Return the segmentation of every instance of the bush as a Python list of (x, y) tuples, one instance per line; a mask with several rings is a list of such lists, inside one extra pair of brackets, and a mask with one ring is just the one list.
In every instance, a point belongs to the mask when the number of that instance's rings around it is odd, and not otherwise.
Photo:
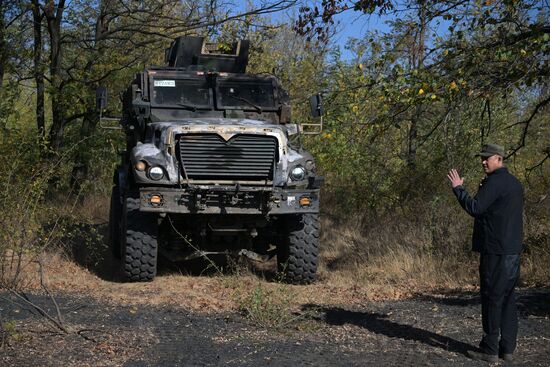
[(282, 328), (292, 323), (297, 320), (299, 316), (294, 315), (291, 309), (291, 301), (295, 297), (289, 285), (279, 284), (267, 286), (258, 283), (255, 287), (246, 293), (237, 292), (236, 298), (239, 309), (243, 315), (257, 325), (267, 328)]
[(41, 253), (58, 245), (65, 234), (67, 223), (61, 219), (65, 210), (74, 208), (76, 201), (75, 197), (68, 188), (67, 183), (72, 162), (70, 158), (72, 150), (68, 149), (61, 154), (55, 155), (47, 150), (45, 142), (38, 137), (35, 130), (22, 125), (18, 128), (8, 130), (0, 138), (0, 154), (6, 159), (5, 174), (0, 177), (0, 210), (3, 214), (0, 229), (0, 286), (12, 289), (24, 287), (27, 265), (36, 261)]

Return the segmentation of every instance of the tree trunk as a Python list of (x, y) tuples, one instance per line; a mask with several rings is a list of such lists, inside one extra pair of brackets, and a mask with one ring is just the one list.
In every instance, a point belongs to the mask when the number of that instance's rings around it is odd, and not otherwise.
[(417, 143), (418, 129), (418, 120), (420, 116), (421, 112), (421, 107), (419, 104), (415, 109), (411, 117), (409, 130), (408, 135), (408, 142), (407, 161), (407, 165), (411, 168), (415, 168), (416, 164)]
[[(103, 53), (101, 45), (104, 38), (104, 34), (108, 31), (109, 25), (108, 15), (114, 4), (114, 0), (102, 0), (100, 10), (96, 21), (94, 49), (95, 53), (95, 57), (86, 64), (85, 73), (89, 75), (96, 61), (100, 59)], [(78, 149), (76, 154), (71, 176), (70, 184), (74, 192), (78, 193), (83, 183), (87, 178), (89, 170), (90, 158), (90, 154), (82, 154), (82, 150)], [(80, 132), (80, 139), (83, 140), (92, 136), (96, 129), (99, 119), (99, 113), (96, 108), (95, 100), (91, 101), (87, 108), (86, 114), (82, 121), (82, 126)], [(91, 95), (95, 95), (95, 91), (98, 85), (90, 81), (86, 83)]]
[[(418, 70), (422, 69), (425, 53), (425, 37), (427, 25), (426, 4), (425, 0), (418, 0), (419, 7), (419, 27), (417, 35), (417, 39), (414, 43), (412, 54), (412, 67)], [(422, 104), (418, 104), (414, 110), (410, 120), (410, 126), (408, 136), (408, 141), (407, 164), (410, 168), (414, 169), (416, 166), (416, 160), (418, 140), (418, 126), (422, 116), (424, 108)]]
[(3, 81), (7, 59), (7, 43), (5, 37), (5, 30), (4, 17), (5, 7), (4, 0), (0, 0), (0, 93), (3, 89)]
[(61, 104), (62, 99), (60, 98), (59, 91), (54, 91), (54, 94), (52, 96), (52, 125), (50, 129), (49, 140), (49, 144), (51, 149), (56, 152), (61, 148), (63, 141), (63, 134), (65, 125), (65, 121), (64, 110)]
[(45, 5), (44, 10), (44, 14), (47, 20), (48, 30), (50, 37), (50, 73), (53, 92), (52, 95), (52, 124), (49, 135), (50, 141), (50, 147), (54, 152), (59, 150), (63, 142), (63, 132), (65, 125), (65, 112), (63, 104), (62, 92), (63, 86), (63, 80), (61, 72), (62, 50), (61, 43), (61, 25), (64, 8), (65, 0), (59, 0), (57, 7), (53, 0), (48, 0)]
[[(87, 178), (89, 169), (90, 157), (89, 152), (82, 149), (77, 149), (73, 168), (71, 173), (70, 184), (73, 193), (78, 194), (82, 186), (82, 184)], [(99, 118), (95, 108), (89, 108), (83, 118), (80, 136), (82, 140), (90, 137), (95, 131)]]
[(32, 0), (33, 25), (34, 35), (34, 48), (33, 52), (34, 62), (34, 76), (36, 87), (36, 118), (37, 128), (41, 136), (45, 138), (45, 99), (44, 76), (44, 72), (42, 60), (43, 43), (42, 40), (42, 21), (43, 17), (38, 0)]

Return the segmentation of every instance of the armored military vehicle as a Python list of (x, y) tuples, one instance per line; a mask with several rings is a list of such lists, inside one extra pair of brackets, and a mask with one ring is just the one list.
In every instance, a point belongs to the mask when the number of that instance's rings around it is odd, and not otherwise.
[(156, 276), (158, 254), (178, 262), (218, 254), (239, 254), (258, 259), (266, 260), (276, 256), (279, 270), (289, 283), (306, 284), (315, 281), (319, 248), (319, 193), (321, 178), (317, 176), (313, 157), (299, 145), (300, 126), (292, 123), (288, 95), (275, 76), (246, 73), (249, 43), (243, 40), (230, 45), (211, 44), (200, 37), (180, 37), (174, 41), (165, 56), (166, 66), (149, 67), (137, 75), (123, 96), (123, 112), (121, 123), (126, 136), (126, 149), (114, 174), (109, 222), (112, 251), (121, 261), (124, 275), (130, 281), (150, 281)]

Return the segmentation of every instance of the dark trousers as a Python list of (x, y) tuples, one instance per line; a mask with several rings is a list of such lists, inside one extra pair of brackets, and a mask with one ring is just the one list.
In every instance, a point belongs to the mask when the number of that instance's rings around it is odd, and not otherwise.
[(482, 320), (484, 335), (479, 347), (485, 352), (492, 355), (503, 354), (512, 354), (516, 347), (518, 324), (516, 301), (514, 289), (519, 277), (520, 255), (509, 255), (481, 254), (480, 261), (480, 278), (482, 313)]

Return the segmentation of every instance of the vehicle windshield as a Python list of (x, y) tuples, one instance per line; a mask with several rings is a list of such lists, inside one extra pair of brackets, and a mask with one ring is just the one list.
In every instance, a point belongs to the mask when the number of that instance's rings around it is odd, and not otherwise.
[(189, 79), (166, 79), (168, 78), (159, 79), (155, 78), (153, 82), (153, 87), (152, 102), (158, 105), (184, 106), (203, 108), (208, 108), (212, 105), (211, 98), (211, 92), (209, 87), (205, 81)]
[(271, 82), (261, 82), (255, 81), (251, 82), (239, 81), (218, 81), (218, 102), (221, 107), (228, 108), (226, 107), (233, 108), (243, 109), (274, 108), (275, 106), (275, 101), (273, 89)]

